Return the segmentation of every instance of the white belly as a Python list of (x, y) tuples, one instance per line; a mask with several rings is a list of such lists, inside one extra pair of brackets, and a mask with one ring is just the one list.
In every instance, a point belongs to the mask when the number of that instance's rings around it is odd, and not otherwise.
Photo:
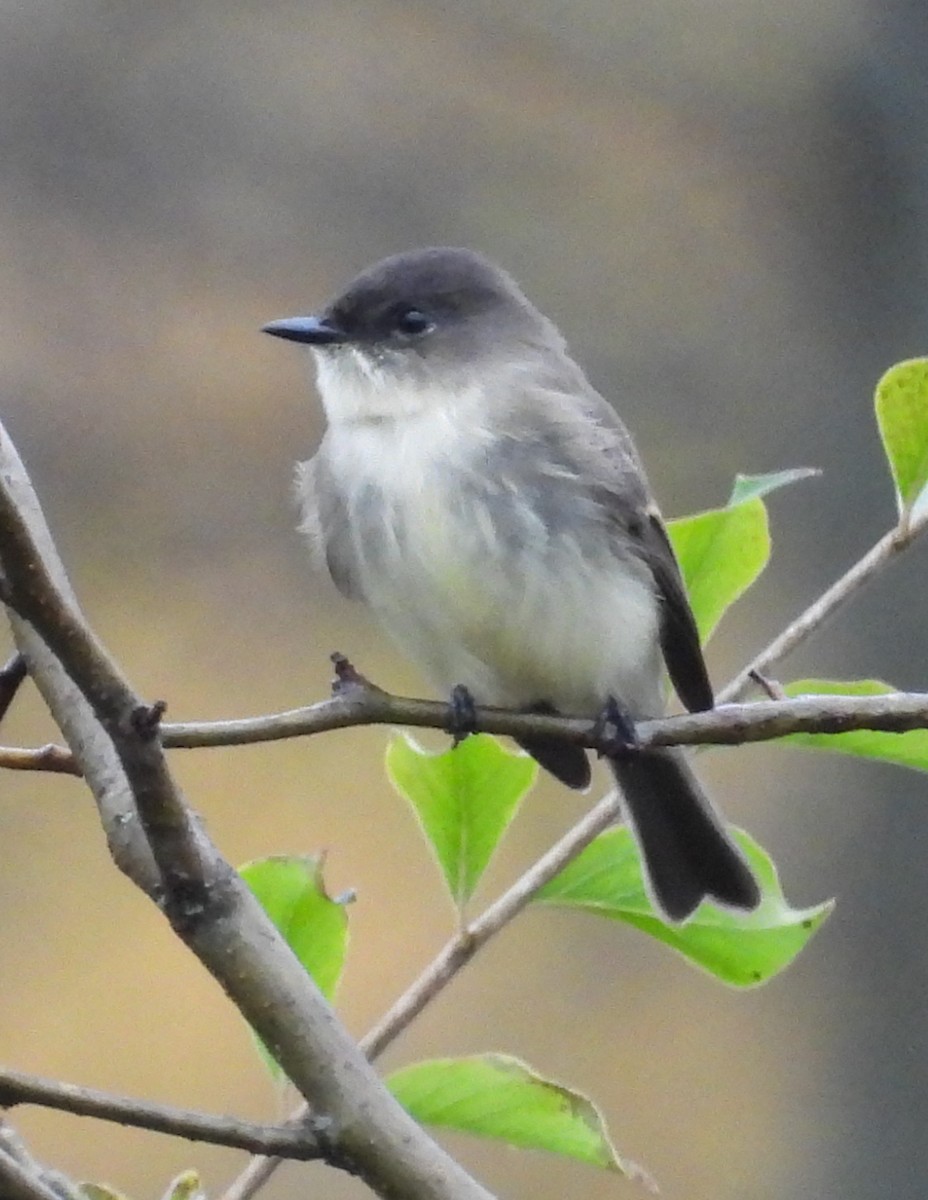
[(396, 588), (384, 591), (374, 606), (383, 624), (400, 646), (443, 691), (462, 682), (480, 702), (519, 706), (546, 700), (567, 713), (596, 713), (609, 695), (615, 695), (634, 713), (656, 715), (659, 703), (655, 608), (649, 591), (637, 580), (620, 572), (574, 573), (572, 579), (556, 568), (557, 560), (496, 571), (488, 552), (471, 562), (473, 587), (418, 586), (415, 598)]
[(463, 683), (478, 702), (519, 707), (544, 700), (566, 712), (594, 714), (612, 694), (637, 715), (656, 714), (661, 708), (658, 609), (646, 569), (636, 561), (619, 557), (606, 530), (581, 540), (568, 531), (554, 532), (532, 514), (516, 487), (497, 479), (488, 487), (473, 485), (474, 472), (428, 451), (441, 442), (415, 428), (386, 432), (382, 426), (351, 430), (351, 437), (328, 447), (338, 479), (352, 481), (346, 492), (352, 526), (365, 534), (354, 538), (357, 571), (364, 597), (394, 640), (442, 691)]

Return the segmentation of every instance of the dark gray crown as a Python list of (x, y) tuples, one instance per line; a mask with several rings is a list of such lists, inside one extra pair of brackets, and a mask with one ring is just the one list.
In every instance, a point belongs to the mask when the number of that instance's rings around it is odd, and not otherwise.
[(464, 248), (425, 248), (391, 256), (366, 269), (326, 308), (325, 319), (357, 340), (380, 340), (395, 335), (404, 315), (412, 311), (421, 312), (429, 320), (439, 325), (454, 324), (488, 314), (517, 313), (524, 316), (535, 312), (510, 276), (478, 253)]

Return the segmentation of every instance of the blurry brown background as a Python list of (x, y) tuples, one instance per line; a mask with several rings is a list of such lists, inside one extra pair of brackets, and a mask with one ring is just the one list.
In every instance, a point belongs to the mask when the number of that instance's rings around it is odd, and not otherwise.
[[(635, 431), (669, 514), (722, 502), (735, 472), (819, 465), (826, 475), (772, 499), (776, 555), (765, 581), (724, 624), (709, 657), (719, 683), (854, 559), (892, 522), (893, 500), (871, 416), (872, 384), (892, 360), (928, 350), (927, 9), (915, 0), (746, 0), (409, 2), (7, 0), (0, 9), (0, 369), (3, 415), (33, 474), (75, 584), (97, 629), (147, 696), (167, 698), (173, 719), (242, 715), (292, 706), (326, 694), (329, 650), (344, 649), (386, 686), (422, 689), (356, 610), (310, 574), (289, 495), (293, 459), (311, 453), (321, 425), (299, 355), (256, 332), (265, 319), (310, 310), (369, 260), (420, 243), (468, 244), (502, 261), (561, 325), (598, 386), (617, 401)], [(787, 974), (757, 993), (733, 994), (632, 932), (590, 919), (535, 912), (507, 931), (390, 1052), (389, 1062), (497, 1047), (595, 1095), (623, 1152), (649, 1165), (669, 1198), (923, 1197), (927, 1172), (925, 778), (779, 748), (708, 754), (702, 768), (727, 812), (773, 849), (796, 904), (838, 895), (836, 915)], [(108, 863), (89, 798), (75, 780), (0, 777), (0, 1060), (27, 1070), (193, 1106), (271, 1118), (280, 1107), (235, 1013), (146, 902)], [(177, 772), (230, 859), (328, 847), (331, 888), (356, 887), (352, 954), (340, 1001), (347, 1024), (361, 1034), (440, 946), (453, 922), (428, 856), (382, 774), (383, 730), (259, 748), (175, 753)], [(904, 687), (925, 688), (924, 547), (918, 547), (783, 668), (782, 675), (883, 676)], [(243, 1155), (30, 1111), (16, 1116), (36, 1152), (75, 1176), (108, 1180), (136, 1198), (158, 1196), (171, 1172), (196, 1164), (215, 1194), (243, 1163)], [(572, 1164), (455, 1138), (453, 1149), (504, 1196), (639, 1195), (632, 1185)], [(546, 784), (531, 799), (491, 873), (489, 896), (580, 812), (578, 798)], [(264, 1195), (360, 1197), (361, 1185), (320, 1167), (288, 1167)], [(19, 699), (2, 738), (30, 742), (53, 735), (34, 700)]]

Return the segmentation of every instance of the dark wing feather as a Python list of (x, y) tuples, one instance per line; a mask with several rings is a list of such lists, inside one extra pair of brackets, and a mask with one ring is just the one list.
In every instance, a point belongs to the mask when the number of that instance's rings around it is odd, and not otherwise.
[[(530, 735), (513, 739), (545, 769), (570, 788), (584, 790), (591, 785), (591, 770), (588, 755), (583, 748), (557, 739)], [(529, 706), (526, 711), (556, 715), (558, 710), (548, 702), (541, 701)]]
[(660, 641), (663, 654), (671, 680), (680, 699), (689, 711), (704, 711), (714, 707), (714, 695), (700, 643), (699, 634), (682, 578), (667, 532), (659, 513), (652, 510), (643, 514), (641, 533), (643, 556), (651, 569), (661, 604)]

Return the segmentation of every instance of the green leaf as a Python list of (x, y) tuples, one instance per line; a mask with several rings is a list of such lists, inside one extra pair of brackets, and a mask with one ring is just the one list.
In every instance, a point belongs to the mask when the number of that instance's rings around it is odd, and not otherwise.
[(206, 1193), (203, 1189), (198, 1172), (193, 1169), (188, 1169), (180, 1174), (172, 1181), (164, 1195), (162, 1200), (206, 1200)]
[(78, 1189), (79, 1194), (89, 1200), (128, 1200), (124, 1194), (113, 1189), (107, 1185), (98, 1184), (90, 1182), (82, 1182), (78, 1185)]
[(767, 474), (737, 475), (727, 506), (669, 521), (668, 531), (681, 568), (702, 641), (706, 642), (726, 610), (756, 581), (769, 560), (770, 543), (767, 513), (761, 497), (781, 487), (820, 474), (816, 468), (795, 468)]
[(766, 495), (773, 491), (804, 479), (821, 475), (820, 468), (794, 468), (772, 473), (752, 475), (738, 473), (727, 506), (732, 507), (749, 499)]
[(605, 831), (535, 897), (537, 902), (581, 909), (629, 924), (665, 943), (721, 981), (740, 988), (761, 985), (787, 967), (827, 917), (834, 905), (831, 900), (806, 909), (794, 909), (786, 903), (772, 860), (760, 846), (744, 832), (729, 827), (755, 873), (762, 890), (762, 902), (753, 913), (741, 913), (704, 903), (683, 926), (667, 926), (656, 916), (646, 891), (638, 852), (630, 831), (624, 826)]
[[(324, 856), (273, 856), (252, 861), (239, 869), (240, 874), (305, 969), (328, 1000), (332, 1002), (343, 969), (347, 947), (348, 925), (345, 905), (330, 898), (325, 889), (323, 879)], [(283, 1072), (255, 1034), (261, 1052), (273, 1076), (280, 1078)]]
[(255, 860), (240, 868), (240, 874), (306, 970), (329, 1001), (333, 999), (343, 969), (347, 945), (347, 915), (345, 905), (330, 898), (325, 889), (323, 878), (324, 856), (276, 856)]
[(915, 358), (898, 363), (889, 369), (878, 382), (875, 393), (875, 409), (878, 426), (897, 491), (900, 513), (909, 513), (928, 483), (928, 358)]
[(633, 1165), (622, 1162), (611, 1144), (602, 1115), (585, 1095), (543, 1078), (518, 1059), (498, 1053), (470, 1057), (425, 1061), (405, 1067), (389, 1076), (386, 1082), (395, 1096), (413, 1117), (424, 1124), (499, 1139), (519, 1148), (544, 1149), (599, 1167), (628, 1174), (637, 1173)]
[(395, 737), (387, 748), (386, 765), (389, 777), (399, 792), (408, 800), (435, 855), (456, 906), (460, 912), (472, 894), (525, 794), (530, 790), (538, 771), (535, 762), (524, 754), (510, 751), (489, 735), (472, 735), (454, 748), (438, 754), (427, 753), (408, 734)]
[(756, 496), (729, 507), (711, 510), (671, 521), (667, 527), (681, 568), (702, 641), (707, 640), (725, 611), (760, 575), (769, 559), (770, 543), (766, 509), (761, 499)]
[[(813, 749), (835, 752), (879, 760), (928, 772), (928, 730), (917, 729), (898, 733), (867, 730), (857, 730), (832, 735), (803, 733), (793, 734), (778, 740)], [(879, 680), (838, 681), (830, 680), (808, 679), (791, 682), (784, 689), (788, 697), (795, 698), (835, 695), (864, 697), (892, 694), (899, 690)]]

